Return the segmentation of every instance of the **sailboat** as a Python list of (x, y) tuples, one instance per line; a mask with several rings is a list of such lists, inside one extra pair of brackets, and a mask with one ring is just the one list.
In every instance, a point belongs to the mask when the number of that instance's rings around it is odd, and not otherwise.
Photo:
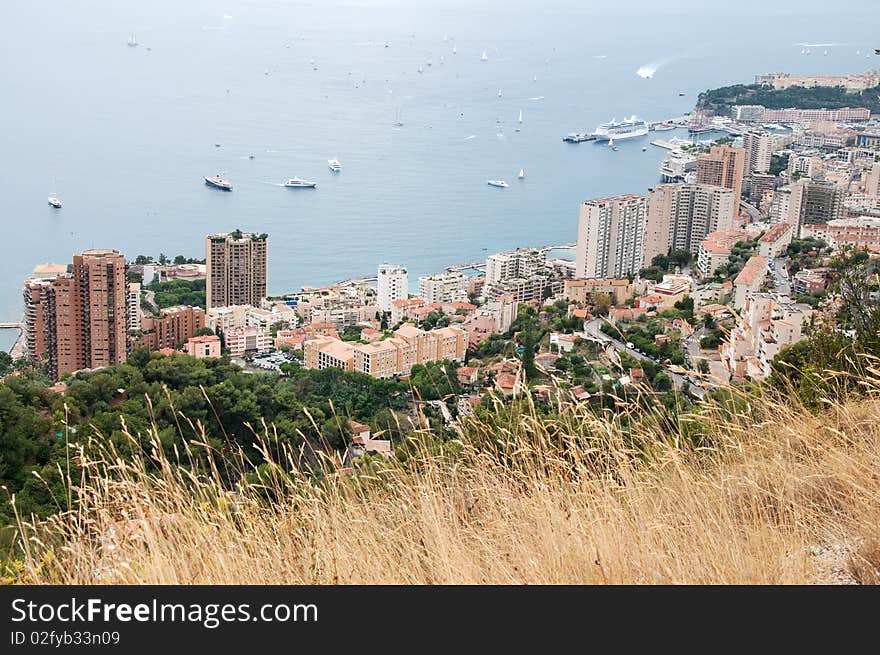
[(524, 169), (521, 168), (518, 175), (518, 179), (523, 179), (525, 178), (525, 174)]
[(482, 60), (480, 61), (487, 61), (488, 59), (487, 53), (484, 50), (483, 52), (480, 59)]
[(537, 75), (534, 75), (533, 78), (533, 82), (537, 82)]
[(128, 43), (128, 46), (133, 47), (135, 47), (139, 45), (136, 39), (136, 37), (134, 33), (133, 32), (130, 36)]
[(399, 107), (396, 111), (396, 116), (394, 124), (395, 127), (401, 127), (404, 125), (403, 124), (400, 118), (401, 111)]
[(452, 54), (455, 55), (457, 54), (457, 46), (454, 45), (452, 50)]
[(498, 94), (498, 98), (501, 98), (502, 97), (502, 93), (501, 89), (499, 89)]
[[(523, 121), (523, 117), (522, 110), (520, 110), (519, 113), (518, 120), (518, 124), (521, 125)], [(519, 126), (518, 128), (517, 126), (516, 131), (519, 132), (520, 130)]]
[(617, 147), (614, 145), (613, 138), (610, 138), (609, 140), (609, 144), (608, 144), (611, 149), (615, 151), (617, 150)]

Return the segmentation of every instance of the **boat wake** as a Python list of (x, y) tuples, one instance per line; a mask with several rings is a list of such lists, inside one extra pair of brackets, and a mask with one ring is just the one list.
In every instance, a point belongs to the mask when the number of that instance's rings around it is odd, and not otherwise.
[(466, 137), (462, 140), (468, 141), (466, 140), (470, 140), (476, 138), (477, 135), (471, 135)]
[(636, 74), (640, 77), (644, 79), (648, 79), (652, 78), (658, 69), (660, 65), (652, 63), (651, 64), (647, 64), (637, 69)]
[(532, 97), (528, 99), (531, 101), (539, 101), (544, 99), (546, 97), (542, 96), (538, 96), (536, 97)]

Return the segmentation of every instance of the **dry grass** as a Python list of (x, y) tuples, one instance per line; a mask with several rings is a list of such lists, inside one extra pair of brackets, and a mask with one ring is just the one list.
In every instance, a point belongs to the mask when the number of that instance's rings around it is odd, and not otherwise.
[[(15, 580), (34, 583), (255, 584), (645, 583), (748, 584), (827, 583), (849, 579), (876, 584), (880, 576), (880, 402), (871, 392), (857, 403), (833, 405), (820, 416), (771, 399), (737, 398), (737, 412), (712, 403), (690, 418), (658, 414), (624, 428), (618, 419), (594, 416), (581, 406), (562, 407), (559, 419), (541, 421), (529, 404), (463, 423), (454, 442), (414, 441), (408, 461), (377, 464), (357, 472), (331, 471), (319, 479), (297, 472), (295, 453), (287, 452), (259, 471), (260, 482), (240, 483), (234, 494), (221, 485), (212, 457), (196, 468), (191, 464), (199, 445), (183, 455), (186, 467), (147, 452), (127, 464), (108, 446), (86, 462), (84, 478), (70, 482), (81, 498), (76, 510), (41, 522), (20, 520), (19, 529), (24, 558)], [(818, 555), (831, 548), (844, 558), (829, 569)], [(701, 447), (686, 445), (695, 431), (702, 436)], [(276, 501), (261, 500), (269, 492)]]

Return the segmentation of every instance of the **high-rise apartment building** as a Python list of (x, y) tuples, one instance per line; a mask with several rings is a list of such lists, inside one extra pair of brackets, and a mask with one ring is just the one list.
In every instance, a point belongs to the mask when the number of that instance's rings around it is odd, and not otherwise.
[(491, 285), (504, 281), (519, 278), (527, 278), (545, 267), (546, 258), (545, 252), (538, 250), (521, 249), (511, 252), (496, 253), (487, 257), (486, 266), (485, 285)]
[(384, 263), (378, 268), (377, 283), (377, 305), (380, 312), (390, 312), (392, 307), (392, 303), (398, 300), (404, 299), (408, 297), (408, 273), (406, 268), (400, 266)]
[(129, 332), (135, 332), (140, 329), (141, 319), (141, 303), (140, 298), (141, 284), (136, 282), (131, 282), (128, 284), (127, 297), (127, 328)]
[(734, 197), (737, 201), (742, 195), (743, 180), (745, 168), (746, 152), (744, 148), (737, 148), (724, 145), (720, 146), (712, 145), (708, 154), (698, 155), (696, 167), (696, 183), (718, 186), (731, 189), (734, 193)]
[(790, 196), (786, 222), (790, 223), (796, 231), (800, 234), (800, 227), (806, 224), (824, 224), (842, 217), (844, 213), (845, 188), (831, 181), (802, 178), (790, 186)]
[(237, 231), (206, 236), (206, 309), (236, 305), (247, 305), (258, 306), (267, 295), (268, 269), (268, 235), (245, 233)]
[(876, 197), (880, 196), (880, 162), (874, 162), (866, 177), (865, 186), (865, 194), (869, 196)]
[(576, 255), (575, 278), (618, 278), (637, 273), (642, 266), (644, 255), (644, 242), (648, 203), (646, 197), (637, 195), (624, 195), (615, 197), (584, 201), (580, 209)]
[(663, 184), (649, 190), (644, 253), (644, 262), (649, 263), (657, 254), (665, 254), (671, 250), (687, 250), (696, 255), (701, 242), (710, 232), (729, 229), (732, 225), (735, 208), (737, 203), (732, 190), (717, 186), (693, 184)]
[(126, 358), (128, 315), (128, 285), (126, 281), (126, 267), (123, 255), (115, 250), (94, 249), (75, 255), (71, 272), (60, 274), (51, 279), (32, 278), (26, 281), (24, 293), (28, 355), (34, 361), (47, 363), (50, 377), (57, 378), (78, 370), (104, 367), (124, 362)]
[(468, 277), (458, 271), (448, 273), (419, 277), (419, 296), (429, 304), (437, 302), (453, 302), (467, 299)]
[(754, 172), (759, 172), (761, 173), (769, 171), (770, 167), (772, 151), (772, 143), (770, 135), (764, 132), (750, 131), (743, 134), (743, 148), (745, 152), (745, 173), (750, 174)]

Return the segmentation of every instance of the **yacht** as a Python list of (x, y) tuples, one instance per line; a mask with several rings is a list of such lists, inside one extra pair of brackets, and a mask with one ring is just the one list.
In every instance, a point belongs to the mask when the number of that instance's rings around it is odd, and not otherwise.
[(60, 209), (62, 206), (61, 200), (53, 194), (48, 197), (48, 204), (56, 209)]
[(648, 133), (648, 124), (643, 120), (639, 119), (635, 116), (632, 116), (620, 122), (615, 120), (599, 125), (595, 131), (594, 134), (599, 141), (609, 140), (616, 137), (620, 139), (643, 136)]
[(503, 188), (508, 188), (509, 184), (503, 180), (487, 180), (487, 184), (491, 186)]
[(212, 176), (207, 176), (204, 178), (207, 185), (215, 187), (225, 191), (232, 191), (232, 184), (230, 181), (223, 178), (219, 174)]
[(316, 188), (316, 183), (311, 181), (296, 177), (293, 177), (286, 181), (283, 186), (290, 188)]
[(653, 129), (656, 131), (667, 131), (675, 129), (675, 125), (670, 123), (660, 123), (655, 125)]
[(328, 160), (328, 165), (331, 171), (336, 172), (340, 172), (342, 169), (341, 165), (339, 161), (335, 159)]

